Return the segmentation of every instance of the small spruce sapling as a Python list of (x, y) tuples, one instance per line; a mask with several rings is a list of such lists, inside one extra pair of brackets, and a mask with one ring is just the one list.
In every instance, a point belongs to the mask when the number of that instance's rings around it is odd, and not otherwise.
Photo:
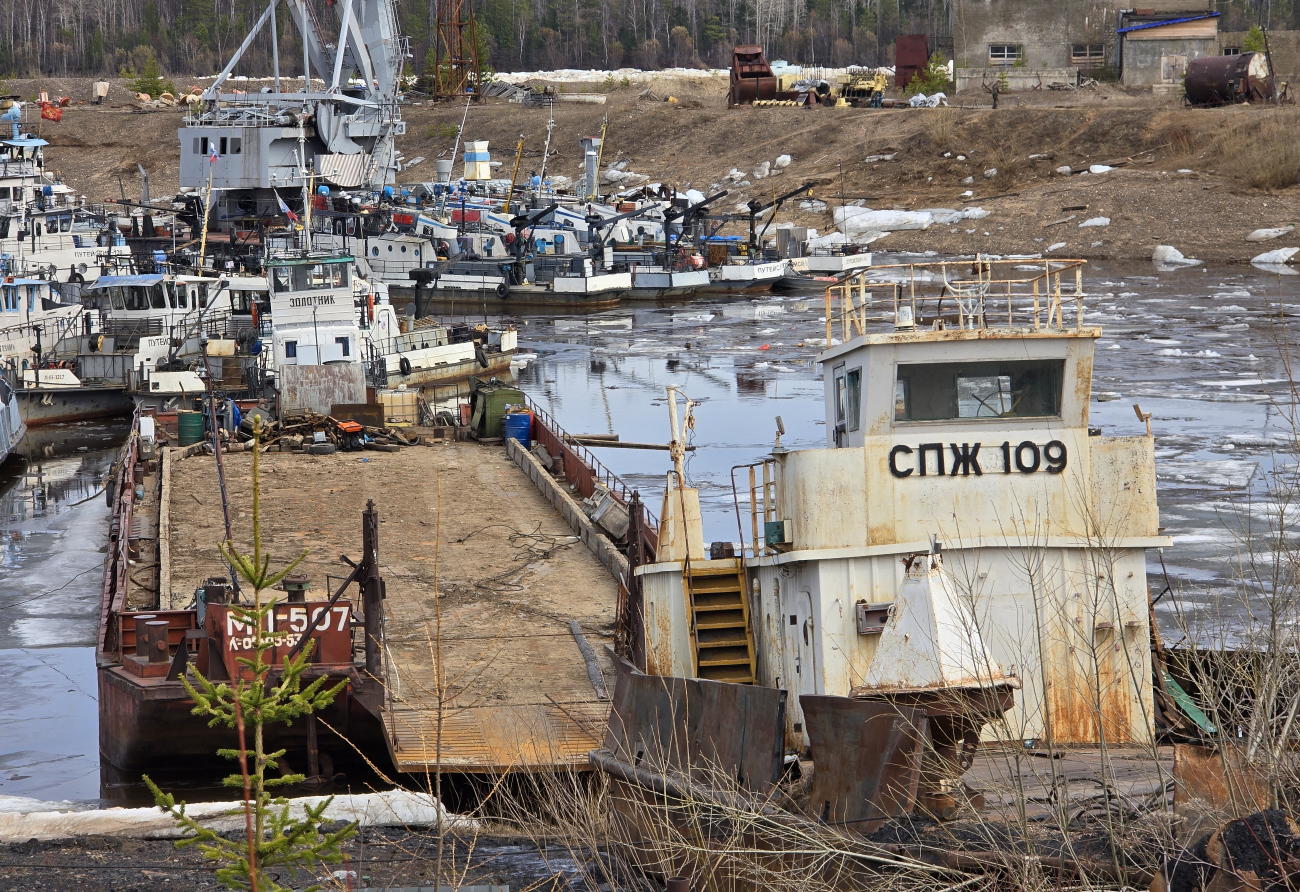
[[(305, 780), (302, 775), (267, 777), (267, 772), (287, 751), (265, 752), (264, 726), (306, 716), (328, 707), (347, 682), (328, 688), (324, 675), (303, 686), (303, 674), (310, 664), (313, 643), (309, 642), (294, 658), (285, 658), (281, 667), (273, 667), (266, 655), (277, 646), (276, 637), (267, 631), (268, 619), (277, 602), (263, 596), (308, 556), (306, 550), (284, 568), (272, 571), (268, 554), (263, 553), (260, 520), (260, 417), (254, 420), (252, 476), (252, 553), (243, 553), (229, 540), (220, 546), (221, 552), (252, 591), (252, 605), (229, 607), (240, 623), (254, 630), (248, 657), (237, 658), (242, 671), (233, 682), (215, 684), (194, 670), (197, 687), (182, 675), (181, 681), (196, 704), (193, 714), (207, 718), (210, 727), (223, 726), (235, 729), (239, 748), (218, 750), (219, 755), (237, 761), (241, 770), (222, 781), (227, 786), (242, 788), (247, 835), (246, 841), (228, 840), (188, 815), (185, 805), (161, 790), (147, 775), (144, 779), (158, 806), (191, 835), (177, 843), (178, 848), (196, 844), (207, 860), (217, 863), (216, 877), (226, 888), (256, 892), (289, 892), (290, 887), (280, 885), (275, 876), (284, 869), (309, 871), (321, 864), (342, 861), (342, 843), (356, 832), (356, 823), (328, 832), (323, 829), (332, 796), (317, 806), (305, 806), (301, 816), (292, 815), (288, 800), (268, 791)], [(253, 740), (252, 753), (248, 752), (246, 730), (251, 724)], [(308, 891), (324, 888), (313, 884)]]

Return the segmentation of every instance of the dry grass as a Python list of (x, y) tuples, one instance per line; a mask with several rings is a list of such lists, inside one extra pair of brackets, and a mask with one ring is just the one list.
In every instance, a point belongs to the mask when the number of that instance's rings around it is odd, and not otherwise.
[(924, 113), (923, 131), (936, 148), (942, 150), (950, 149), (950, 145), (957, 116), (957, 110), (951, 107), (941, 106)]
[(1229, 130), (1220, 138), (1217, 148), (1222, 172), (1253, 188), (1271, 191), (1286, 188), (1295, 184), (1300, 173), (1300, 142), (1295, 137), (1300, 118), (1293, 110), (1270, 110), (1262, 120), (1239, 124)]

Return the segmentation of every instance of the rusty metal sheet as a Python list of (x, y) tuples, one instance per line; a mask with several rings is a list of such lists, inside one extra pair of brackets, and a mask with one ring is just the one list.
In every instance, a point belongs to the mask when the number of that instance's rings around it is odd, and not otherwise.
[(927, 37), (923, 34), (898, 35), (896, 42), (895, 86), (901, 89), (910, 84), (912, 79), (923, 72), (929, 62), (929, 51)]
[(1180, 815), (1217, 814), (1243, 814), (1273, 807), (1273, 792), (1267, 777), (1256, 767), (1246, 762), (1239, 748), (1231, 744), (1223, 748), (1188, 744), (1175, 744), (1173, 775), (1175, 784), (1174, 805), (1175, 813)]
[(365, 374), (361, 363), (331, 363), (326, 365), (304, 366), (285, 365), (279, 373), (280, 410), (286, 412), (309, 409), (323, 415), (328, 415), (333, 405), (343, 403), (364, 403), (366, 399)]
[(742, 788), (764, 793), (779, 780), (784, 752), (782, 733), (786, 692), (771, 688), (687, 678), (643, 675), (624, 663), (620, 670), (603, 748), (626, 764), (660, 766), (705, 780), (715, 771), (724, 773)]
[(799, 697), (815, 768), (811, 801), (812, 815), (828, 823), (842, 825), (853, 832), (867, 834), (879, 828), (888, 818), (910, 813), (916, 802), (928, 723), (925, 710), (826, 695), (806, 695)]

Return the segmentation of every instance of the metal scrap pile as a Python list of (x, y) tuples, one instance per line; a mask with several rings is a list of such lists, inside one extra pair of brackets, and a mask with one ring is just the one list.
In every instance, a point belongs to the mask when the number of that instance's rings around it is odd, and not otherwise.
[[(363, 423), (352, 419), (340, 419), (308, 410), (277, 421), (261, 410), (254, 410), (244, 417), (233, 434), (224, 428), (220, 432), (223, 452), (239, 452), (252, 448), (254, 413), (261, 418), (260, 440), (262, 451), (293, 452), (316, 455), (332, 454), (337, 451), (364, 451), (397, 452), (403, 447), (422, 445), (426, 439), (419, 434), (408, 436), (391, 427)], [(187, 448), (185, 456), (201, 452), (213, 453), (212, 440), (206, 439)]]

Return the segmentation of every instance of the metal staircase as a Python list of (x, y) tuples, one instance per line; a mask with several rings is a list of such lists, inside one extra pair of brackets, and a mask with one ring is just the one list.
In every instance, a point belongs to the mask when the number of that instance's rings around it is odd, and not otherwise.
[(714, 560), (709, 567), (692, 566), (688, 560), (684, 574), (691, 612), (692, 645), (695, 657), (695, 673), (697, 678), (731, 683), (752, 684), (756, 682), (754, 641), (750, 621), (746, 579), (742, 560), (737, 558), (723, 564)]

